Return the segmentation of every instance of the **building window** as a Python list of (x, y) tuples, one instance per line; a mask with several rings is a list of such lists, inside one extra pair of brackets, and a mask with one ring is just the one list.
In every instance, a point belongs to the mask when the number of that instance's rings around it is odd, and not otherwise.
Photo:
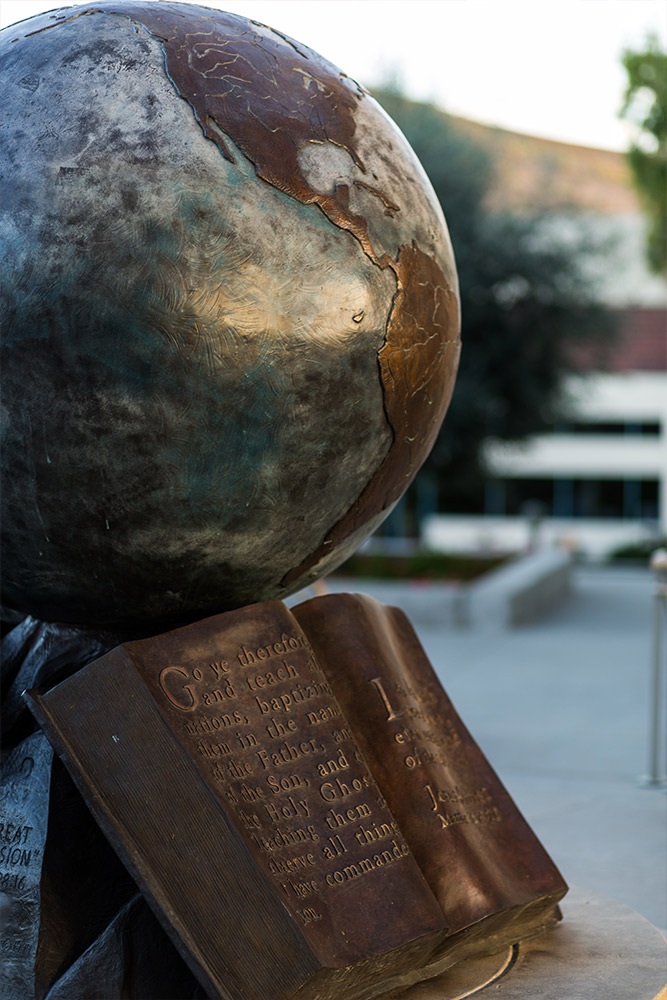
[[(538, 510), (545, 516), (560, 518), (592, 518), (644, 520), (657, 520), (659, 504), (659, 480), (558, 478), (554, 479), (494, 479), (486, 480), (484, 499), (484, 513), (490, 516), (526, 516), (526, 512)], [(469, 509), (461, 513), (477, 513), (478, 509)]]
[(608, 421), (600, 422), (564, 421), (556, 423), (551, 431), (556, 434), (575, 435), (614, 436), (636, 436), (659, 437), (661, 433), (661, 422), (657, 421)]

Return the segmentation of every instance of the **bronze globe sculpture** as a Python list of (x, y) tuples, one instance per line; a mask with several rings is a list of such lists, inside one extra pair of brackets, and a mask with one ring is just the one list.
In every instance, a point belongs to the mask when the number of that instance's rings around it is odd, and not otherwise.
[(98, 625), (158, 627), (293, 592), (341, 563), (387, 515), (408, 487), (436, 437), (452, 392), (459, 352), (459, 312), (455, 268), (444, 219), (426, 177), (404, 138), (365, 90), (312, 51), (276, 31), (243, 18), (190, 4), (127, 1), (64, 8), (6, 28), (1, 37), (7, 172), (0, 224), (3, 247), (3, 600), (13, 609), (55, 621)]

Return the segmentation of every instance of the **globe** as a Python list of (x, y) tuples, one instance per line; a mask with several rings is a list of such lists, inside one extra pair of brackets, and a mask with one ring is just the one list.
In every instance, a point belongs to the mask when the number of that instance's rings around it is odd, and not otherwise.
[(452, 392), (459, 354), (459, 311), (456, 272), (444, 218), (428, 181), (403, 136), (364, 89), (317, 54), (274, 29), (240, 17), (189, 4), (127, 1), (62, 8), (11, 26), (1, 32), (4, 180), (0, 227), (3, 248), (2, 479), (2, 597), (9, 608), (55, 622), (154, 629), (261, 600), (286, 596), (338, 566), (381, 523), (405, 491), (434, 443)]

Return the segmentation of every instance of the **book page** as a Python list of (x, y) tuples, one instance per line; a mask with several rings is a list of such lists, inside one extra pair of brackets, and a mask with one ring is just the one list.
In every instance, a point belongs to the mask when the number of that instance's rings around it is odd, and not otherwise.
[(336, 697), (357, 735), (359, 745), (431, 888), (438, 899), (452, 934), (502, 911), (524, 907), (547, 896), (555, 902), (566, 890), (565, 883), (460, 719), (437, 678), (407, 618), (399, 609), (387, 607), (365, 595), (336, 594), (317, 598), (292, 609), (308, 635)]

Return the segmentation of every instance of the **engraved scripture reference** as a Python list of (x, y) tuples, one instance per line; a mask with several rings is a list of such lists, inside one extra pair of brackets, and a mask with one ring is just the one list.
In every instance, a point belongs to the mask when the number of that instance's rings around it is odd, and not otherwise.
[[(432, 974), (491, 941), (502, 944), (543, 930), (566, 887), (449, 704), (404, 615), (358, 595), (333, 595), (302, 604), (291, 612), (278, 601), (249, 606), (151, 639), (123, 644), (44, 696), (31, 695), (33, 710), (72, 774), (98, 820), (202, 985), (215, 997), (369, 999)], [(234, 946), (220, 948), (227, 929), (234, 926)], [(518, 838), (517, 858), (508, 836)]]

